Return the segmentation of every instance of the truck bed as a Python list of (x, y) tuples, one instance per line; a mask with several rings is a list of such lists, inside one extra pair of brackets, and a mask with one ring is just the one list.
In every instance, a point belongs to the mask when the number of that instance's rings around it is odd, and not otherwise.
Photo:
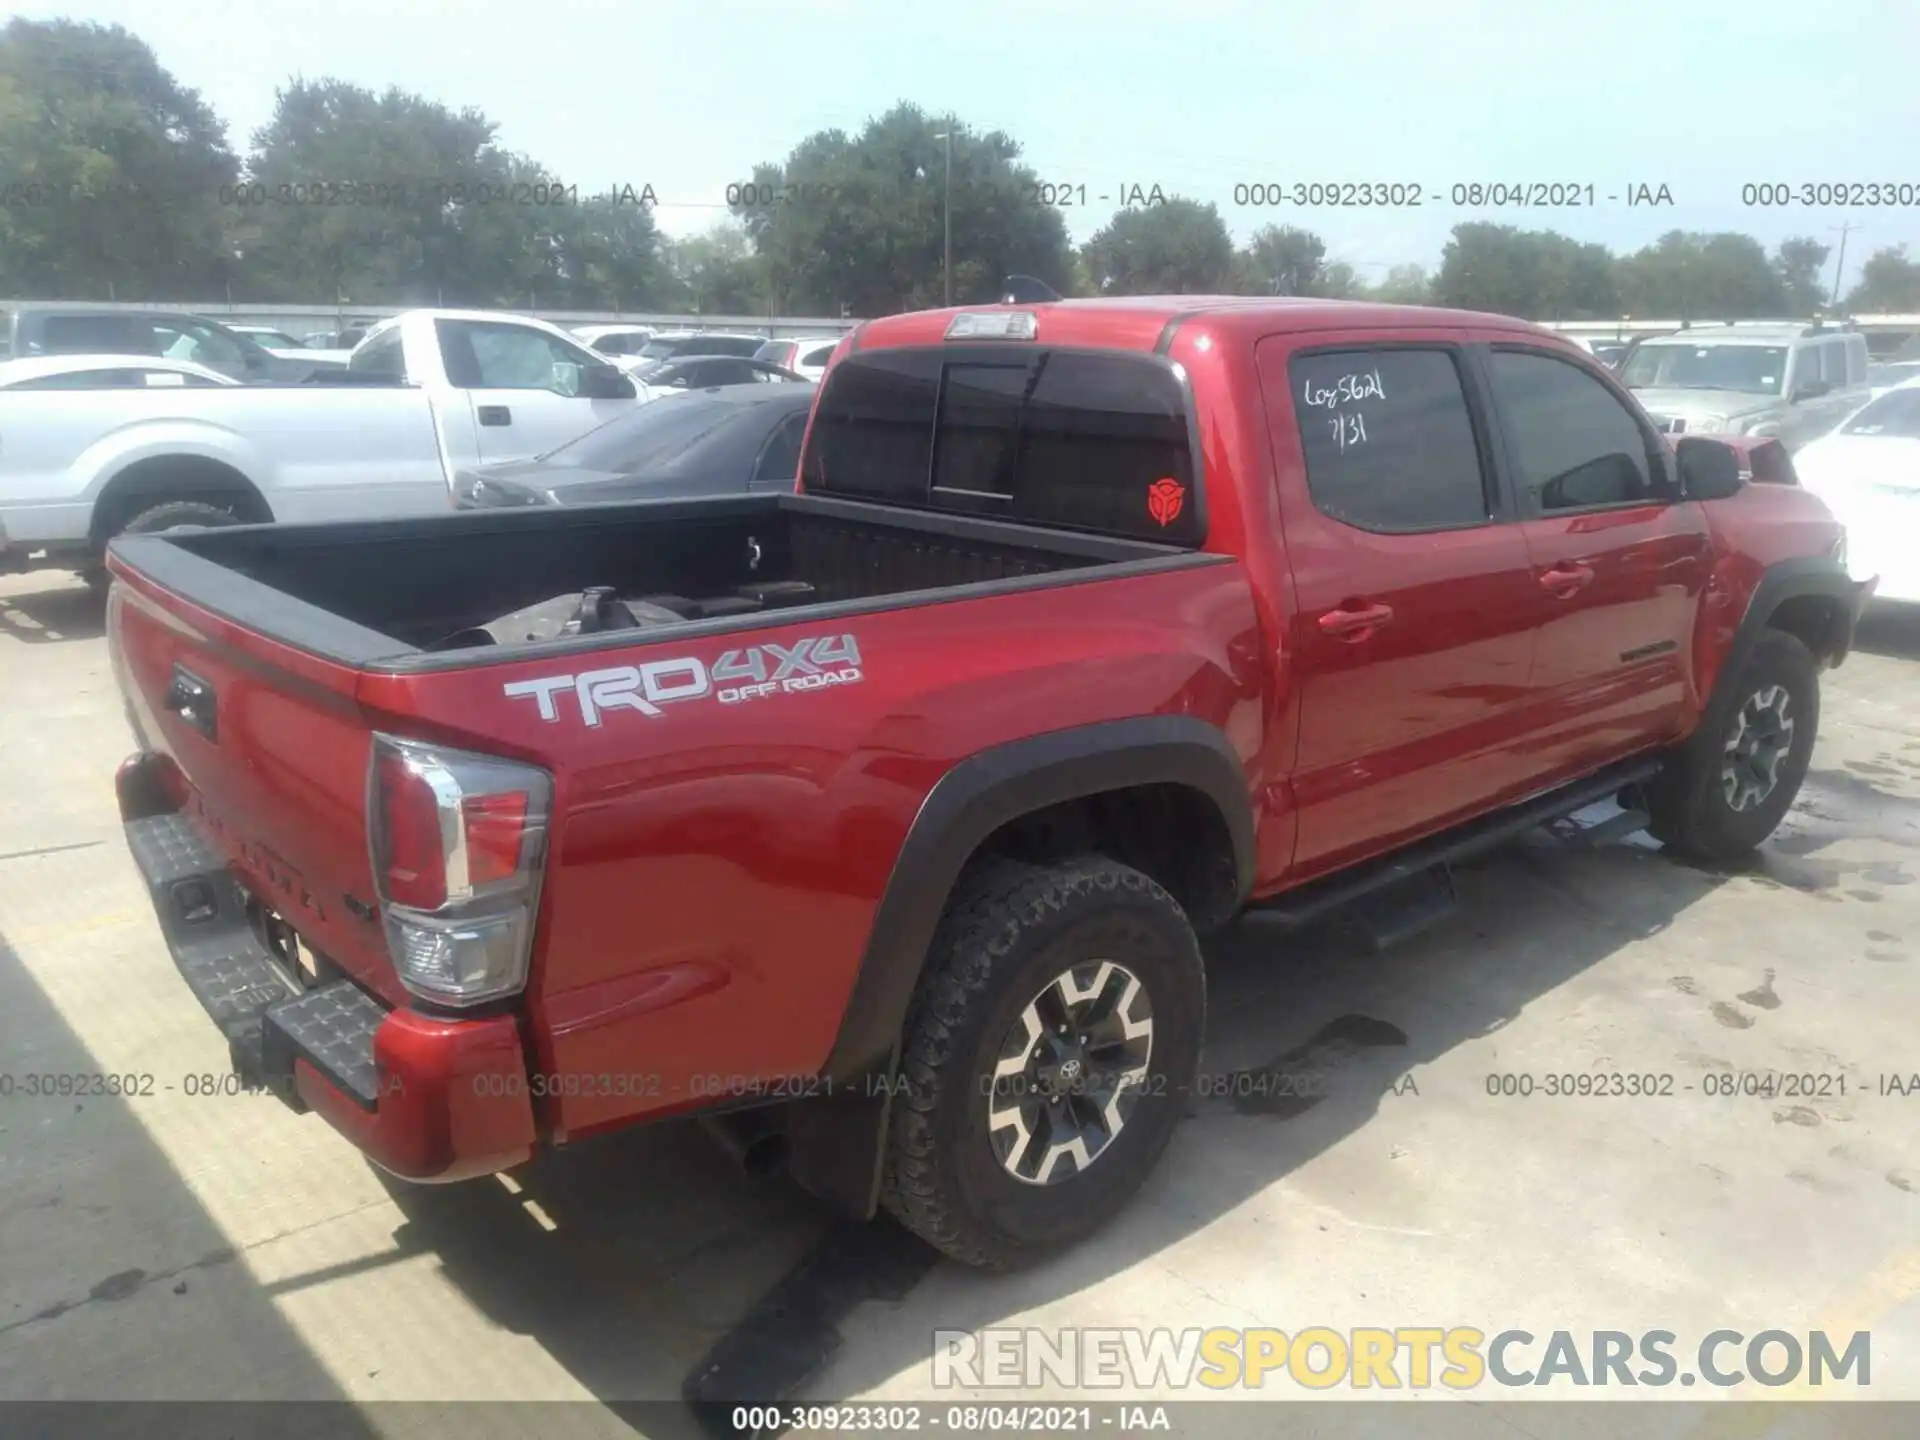
[[(448, 638), (526, 605), (591, 587), (608, 586), (621, 598), (667, 597), (688, 602), (684, 624), (650, 627), (644, 639), (741, 627), (833, 609), (943, 599), (1063, 582), (1066, 572), (1114, 573), (1218, 558), (1153, 543), (815, 496), (783, 494), (548, 510), (485, 512), (319, 525), (251, 526), (116, 539), (112, 552), (151, 581), (253, 631), (324, 658), (364, 668), (408, 671), (470, 665), (641, 638), (630, 632), (606, 632), (527, 644), (447, 647)], [(770, 582), (803, 582), (772, 602), (755, 602)]]

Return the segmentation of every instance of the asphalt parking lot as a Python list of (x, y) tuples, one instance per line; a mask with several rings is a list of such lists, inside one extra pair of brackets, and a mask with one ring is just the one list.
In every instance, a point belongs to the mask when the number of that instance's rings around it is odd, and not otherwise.
[[(1464, 912), (1406, 946), (1375, 956), (1335, 925), (1289, 940), (1249, 923), (1215, 946), (1208, 1073), (1314, 1068), (1332, 1078), (1317, 1103), (1200, 1100), (1138, 1204), (1093, 1242), (1033, 1272), (994, 1278), (938, 1263), (894, 1232), (837, 1227), (785, 1181), (744, 1179), (696, 1128), (666, 1125), (546, 1156), (512, 1178), (433, 1190), (386, 1183), (324, 1124), (264, 1097), (216, 1093), (225, 1047), (171, 968), (119, 833), (110, 780), (130, 745), (91, 600), (63, 577), (0, 580), (0, 1071), (153, 1075), (151, 1095), (0, 1101), (0, 1399), (578, 1400), (614, 1434), (656, 1425), (603, 1407), (677, 1396), (690, 1367), (731, 1335), (736, 1360), (806, 1397), (929, 1397), (932, 1331), (997, 1325), (1476, 1326), (1486, 1329), (1871, 1330), (1875, 1399), (1920, 1399), (1920, 1096), (1883, 1093), (1884, 1077), (1920, 1073), (1920, 886), (1920, 621), (1872, 619), (1848, 665), (1829, 677), (1814, 769), (1791, 818), (1750, 869), (1707, 874), (1635, 843), (1588, 849), (1540, 833), (1464, 873)], [(1668, 1097), (1490, 1096), (1489, 1076), (1615, 1071), (1674, 1075)], [(1708, 1097), (1703, 1078), (1752, 1072), (1843, 1076), (1845, 1094)]]

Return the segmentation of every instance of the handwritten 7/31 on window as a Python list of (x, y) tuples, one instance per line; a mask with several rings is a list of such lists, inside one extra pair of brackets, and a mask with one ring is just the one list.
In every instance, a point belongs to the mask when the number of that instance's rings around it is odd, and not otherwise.
[(1369, 399), (1386, 399), (1386, 393), (1380, 371), (1375, 370), (1349, 372), (1326, 384), (1319, 384), (1310, 378), (1303, 382), (1301, 390), (1302, 405), (1308, 409), (1330, 411), (1325, 417), (1329, 434), (1341, 451), (1368, 440), (1364, 412), (1342, 409), (1342, 405), (1357, 405)]

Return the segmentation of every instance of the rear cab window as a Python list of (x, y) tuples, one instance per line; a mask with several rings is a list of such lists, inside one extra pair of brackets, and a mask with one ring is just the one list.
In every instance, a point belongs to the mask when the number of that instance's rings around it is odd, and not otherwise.
[(400, 325), (396, 325), (373, 337), (354, 351), (348, 359), (347, 368), (350, 372), (385, 377), (401, 383), (408, 380), (405, 359), (405, 349)]
[(1171, 366), (1157, 356), (1126, 352), (985, 344), (856, 352), (845, 357), (828, 377), (801, 465), (802, 486), (809, 493), (990, 517), (1189, 547), (1205, 541), (1205, 515), (1186, 392)]

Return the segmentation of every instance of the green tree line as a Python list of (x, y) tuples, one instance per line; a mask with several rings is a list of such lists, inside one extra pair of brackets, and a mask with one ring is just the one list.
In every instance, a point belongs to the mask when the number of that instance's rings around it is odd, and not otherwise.
[[(879, 315), (943, 302), (946, 226), (951, 219), (952, 296), (960, 304), (995, 299), (1007, 273), (1031, 274), (1069, 294), (1227, 293), (1364, 298), (1458, 306), (1544, 319), (1731, 318), (1811, 314), (1828, 303), (1826, 243), (1799, 236), (1768, 252), (1750, 235), (1675, 231), (1628, 255), (1549, 231), (1478, 222), (1456, 225), (1435, 272), (1407, 263), (1364, 278), (1307, 228), (1268, 225), (1237, 247), (1217, 206), (1176, 195), (1133, 194), (1084, 245), (1071, 243), (1060, 198), (1026, 163), (1016, 139), (901, 103), (854, 134), (832, 129), (804, 137), (787, 156), (749, 167), (750, 182), (728, 188), (728, 218), (682, 240), (662, 234), (649, 188), (591, 195), (499, 142), (497, 125), (476, 108), (454, 109), (392, 87), (382, 94), (335, 80), (295, 78), (277, 90), (272, 119), (236, 154), (217, 115), (124, 27), (14, 19), (0, 33), (0, 295), (21, 298), (444, 305), (743, 314)], [(1855, 313), (1920, 310), (1920, 264), (1897, 245), (1873, 252), (1841, 306)]]

